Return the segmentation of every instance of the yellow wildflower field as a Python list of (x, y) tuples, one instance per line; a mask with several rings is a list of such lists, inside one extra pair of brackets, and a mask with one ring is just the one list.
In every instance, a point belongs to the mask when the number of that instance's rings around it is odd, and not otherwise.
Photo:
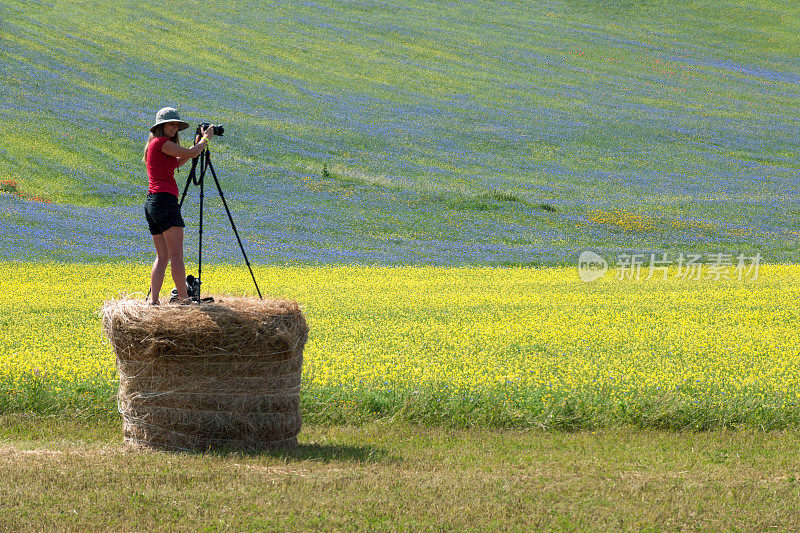
[[(557, 425), (566, 416), (581, 426), (617, 421), (670, 425), (669, 417), (683, 416), (683, 425), (704, 426), (752, 421), (754, 412), (778, 425), (795, 423), (800, 385), (799, 266), (762, 265), (756, 279), (689, 280), (668, 276), (645, 280), (605, 278), (591, 283), (581, 282), (575, 267), (531, 268), (312, 266), (259, 266), (254, 269), (264, 297), (286, 297), (299, 301), (312, 327), (305, 353), (303, 402), (304, 416), (340, 420), (396, 415), (433, 422)], [(149, 264), (2, 263), (0, 313), (0, 410), (34, 409), (32, 387), (38, 387), (35, 397), (51, 409), (97, 402), (110, 412), (116, 377), (113, 352), (101, 335), (98, 311), (104, 300), (127, 295), (144, 297), (149, 281)], [(205, 265), (203, 293), (255, 294), (253, 283), (245, 266)], [(167, 278), (163, 293), (173, 285)]]

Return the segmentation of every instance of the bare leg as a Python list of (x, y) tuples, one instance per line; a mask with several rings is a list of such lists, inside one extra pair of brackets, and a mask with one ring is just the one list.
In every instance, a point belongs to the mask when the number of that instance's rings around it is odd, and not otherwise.
[(183, 251), (184, 228), (174, 226), (164, 231), (163, 236), (165, 241), (170, 263), (172, 276), (177, 290), (179, 299), (184, 300), (188, 298), (186, 286), (186, 278)]
[(163, 282), (167, 265), (169, 261), (169, 257), (166, 242), (162, 233), (158, 235), (153, 235), (153, 238), (157, 253), (151, 272), (151, 292), (150, 301), (155, 304), (159, 304), (159, 295)]

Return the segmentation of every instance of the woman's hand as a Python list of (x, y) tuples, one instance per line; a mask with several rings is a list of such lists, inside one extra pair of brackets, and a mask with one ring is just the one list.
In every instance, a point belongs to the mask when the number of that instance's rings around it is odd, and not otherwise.
[(214, 125), (212, 124), (207, 127), (206, 129), (202, 130), (200, 135), (196, 135), (194, 142), (195, 145), (201, 141), (205, 137), (209, 142), (214, 135)]

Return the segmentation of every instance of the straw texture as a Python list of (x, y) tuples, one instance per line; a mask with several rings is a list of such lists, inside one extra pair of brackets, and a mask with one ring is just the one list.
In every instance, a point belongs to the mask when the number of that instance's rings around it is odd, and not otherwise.
[(127, 298), (105, 302), (101, 312), (103, 330), (113, 346), (120, 378), (118, 405), (123, 418), (124, 441), (129, 445), (180, 451), (203, 451), (221, 449), (256, 451), (295, 446), (301, 425), (299, 396), (304, 347), (308, 336), (308, 325), (297, 303), (289, 300), (215, 296), (215, 302), (206, 304), (148, 306), (144, 301)]

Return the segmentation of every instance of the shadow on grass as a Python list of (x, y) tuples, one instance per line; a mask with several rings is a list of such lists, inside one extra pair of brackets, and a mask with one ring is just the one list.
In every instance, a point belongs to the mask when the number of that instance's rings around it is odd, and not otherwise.
[(250, 450), (232, 447), (228, 448), (218, 447), (207, 450), (191, 450), (170, 448), (152, 444), (145, 447), (158, 451), (168, 453), (183, 453), (199, 456), (205, 455), (221, 457), (269, 457), (282, 459), (286, 461), (312, 461), (326, 463), (337, 461), (360, 463), (384, 463), (397, 461), (399, 458), (392, 456), (382, 449), (371, 445), (361, 446), (310, 443), (306, 444), (300, 443), (297, 447), (268, 450)]
[(359, 446), (307, 443), (309, 444), (301, 444), (295, 448), (267, 453), (270, 455), (298, 461), (318, 461), (323, 462), (340, 461), (363, 462), (382, 462), (391, 461), (396, 459), (382, 449), (371, 445)]

